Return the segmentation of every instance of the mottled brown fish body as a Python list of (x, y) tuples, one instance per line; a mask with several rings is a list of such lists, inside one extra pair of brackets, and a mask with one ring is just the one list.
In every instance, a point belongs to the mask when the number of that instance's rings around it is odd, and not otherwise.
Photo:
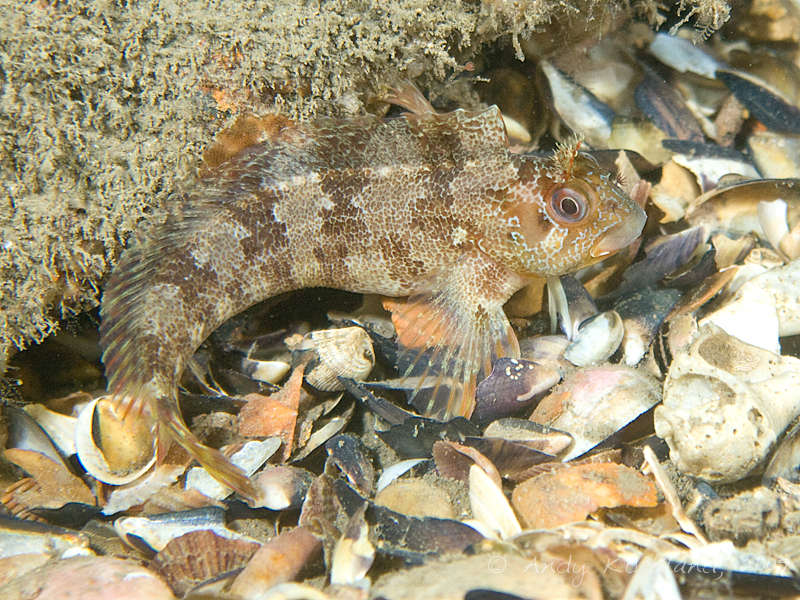
[[(225, 320), (257, 302), (293, 290), (317, 285), (390, 296), (409, 296), (409, 313), (418, 325), (417, 345), (441, 349), (446, 374), (456, 381), (471, 381), (493, 355), (515, 352), (516, 343), (502, 309), (503, 303), (533, 275), (560, 275), (596, 260), (600, 240), (606, 240), (602, 254), (633, 241), (643, 224), (643, 213), (587, 158), (574, 154), (568, 162), (510, 154), (503, 124), (496, 107), (480, 114), (423, 112), (387, 121), (366, 117), (350, 121), (287, 126), (220, 165), (200, 182), (181, 213), (147, 241), (128, 249), (111, 277), (103, 298), (101, 334), (110, 392), (121, 401), (152, 415), (219, 478), (243, 493), (253, 494), (248, 481), (216, 452), (202, 446), (182, 423), (177, 408), (177, 385), (187, 361), (206, 337)], [(572, 194), (553, 200), (554, 190), (564, 189)], [(470, 412), (463, 403), (447, 412)]]

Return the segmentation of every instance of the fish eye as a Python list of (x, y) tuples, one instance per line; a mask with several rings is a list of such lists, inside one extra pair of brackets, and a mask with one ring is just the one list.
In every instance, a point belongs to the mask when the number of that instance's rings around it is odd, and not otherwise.
[(578, 222), (584, 218), (588, 210), (588, 202), (584, 194), (573, 188), (564, 186), (556, 187), (551, 193), (549, 201), (550, 215), (557, 221), (564, 224), (570, 224)]

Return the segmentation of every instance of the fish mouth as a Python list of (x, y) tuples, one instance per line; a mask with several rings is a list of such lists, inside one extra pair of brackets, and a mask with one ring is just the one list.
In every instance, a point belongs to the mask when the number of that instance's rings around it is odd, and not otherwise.
[(614, 253), (627, 246), (637, 238), (641, 233), (646, 221), (646, 213), (637, 205), (635, 210), (622, 222), (613, 227), (604, 234), (591, 250), (591, 256), (594, 258), (602, 258)]

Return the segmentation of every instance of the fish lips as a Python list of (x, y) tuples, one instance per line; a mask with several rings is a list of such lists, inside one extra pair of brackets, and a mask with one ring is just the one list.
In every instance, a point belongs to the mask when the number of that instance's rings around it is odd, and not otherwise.
[(620, 223), (616, 225), (606, 232), (603, 235), (591, 250), (591, 257), (598, 259), (610, 255), (627, 246), (640, 236), (646, 222), (646, 213), (637, 205), (630, 215)]

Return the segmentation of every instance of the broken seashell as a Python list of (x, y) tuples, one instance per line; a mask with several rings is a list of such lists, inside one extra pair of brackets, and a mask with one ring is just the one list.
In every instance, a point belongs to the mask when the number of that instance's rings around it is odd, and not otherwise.
[(0, 515), (0, 559), (20, 555), (36, 555), (43, 554), (49, 557), (64, 557), (80, 555), (90, 555), (92, 551), (89, 546), (89, 541), (85, 535), (71, 530), (46, 524), (15, 519)]
[(25, 600), (33, 598), (46, 599), (80, 598), (84, 600), (96, 600), (110, 598), (117, 600), (175, 600), (175, 597), (164, 581), (153, 572), (141, 566), (137, 561), (107, 556), (75, 556), (57, 561), (50, 561), (3, 586), (2, 593), (3, 600)]
[(649, 600), (681, 600), (682, 597), (675, 578), (675, 574), (668, 563), (663, 558), (645, 555), (638, 563), (621, 600), (634, 600), (639, 598)]
[[(543, 463), (547, 463), (557, 460), (556, 455), (536, 449), (535, 443), (528, 444), (496, 437), (469, 437), (464, 440), (464, 444), (473, 450), (480, 452), (487, 462), (491, 460), (492, 470), (496, 469), (502, 478), (514, 481), (521, 481), (530, 477)], [(571, 437), (566, 434), (554, 431), (553, 433), (571, 441)], [(538, 424), (527, 422), (531, 425), (538, 425)], [(485, 471), (489, 472), (484, 466)]]
[(140, 549), (143, 541), (150, 549), (157, 551), (163, 550), (169, 542), (190, 532), (200, 530), (209, 530), (222, 537), (232, 539), (240, 539), (255, 541), (228, 528), (225, 522), (225, 511), (218, 507), (208, 507), (199, 509), (139, 517), (121, 517), (114, 522), (114, 528), (122, 540)]
[(662, 223), (668, 223), (678, 221), (683, 217), (689, 204), (699, 195), (699, 189), (696, 179), (690, 171), (673, 160), (669, 160), (663, 165), (661, 179), (652, 189), (651, 197), (652, 201), (664, 214), (660, 221)]
[(618, 117), (613, 120), (611, 133), (604, 147), (617, 148), (624, 148), (629, 151), (635, 151), (653, 164), (657, 165), (667, 161), (670, 157), (670, 152), (662, 145), (666, 135), (654, 124), (646, 120)]
[(267, 465), (263, 470), (256, 474), (253, 478), (258, 495), (255, 502), (248, 503), (254, 508), (267, 508), (271, 510), (283, 510), (299, 508), (304, 500), (307, 491), (314, 477), (308, 471), (296, 467), (281, 465)]
[(686, 353), (679, 353), (673, 360), (665, 381), (663, 404), (655, 410), (655, 432), (670, 445), (670, 457), (681, 471), (713, 482), (734, 482), (752, 473), (764, 460), (777, 438), (800, 412), (800, 396), (796, 393), (800, 382), (800, 359), (778, 355), (745, 343), (726, 333), (712, 323), (702, 327), (697, 338)]
[(408, 516), (424, 518), (431, 517), (445, 519), (456, 519), (456, 510), (450, 497), (444, 487), (431, 478), (412, 477), (395, 481), (375, 496), (374, 503), (385, 507)]
[(760, 226), (767, 240), (773, 248), (780, 253), (780, 241), (789, 233), (789, 229), (787, 219), (787, 204), (783, 199), (779, 198), (772, 201), (761, 201), (757, 206), (757, 213)]
[(550, 426), (573, 436), (574, 443), (562, 460), (567, 461), (582, 455), (620, 430), (656, 405), (660, 399), (660, 390), (656, 379), (642, 371), (623, 366), (606, 365), (579, 369), (570, 375), (541, 401), (530, 417), (531, 421)]
[(697, 142), (669, 139), (662, 142), (664, 147), (673, 152), (672, 160), (689, 170), (695, 175), (699, 187), (705, 192), (719, 185), (723, 177), (733, 174), (748, 178), (758, 178), (759, 174), (754, 166), (746, 156), (735, 150), (716, 145)]
[(778, 317), (774, 300), (770, 293), (762, 288), (750, 286), (742, 293), (740, 289), (735, 298), (725, 304), (720, 308), (699, 321), (700, 327), (711, 322), (729, 334), (748, 344), (761, 348), (776, 354), (780, 354), (779, 331)]
[(156, 459), (150, 422), (146, 419), (122, 419), (117, 415), (116, 408), (108, 398), (104, 396), (94, 400), (82, 409), (78, 417), (75, 430), (75, 444), (78, 460), (90, 475), (101, 482), (113, 485), (121, 485), (129, 483), (139, 478), (151, 468)]
[(570, 435), (548, 426), (543, 426), (538, 423), (523, 419), (511, 418), (504, 418), (493, 422), (486, 427), (483, 434), (484, 438), (498, 438), (523, 445), (541, 452), (552, 455), (558, 455), (570, 446), (572, 439)]
[(375, 469), (368, 455), (368, 450), (361, 439), (351, 434), (339, 434), (327, 441), (325, 446), (329, 456), (328, 462), (337, 467), (346, 477), (349, 482), (361, 495), (368, 497), (372, 495), (375, 481)]
[(559, 278), (561, 290), (555, 290), (554, 297), (548, 301), (556, 301), (559, 305), (557, 309), (562, 330), (569, 340), (576, 339), (580, 325), (592, 317), (598, 314), (598, 309), (593, 299), (579, 281), (571, 275), (566, 275)]
[(264, 591), (277, 584), (293, 580), (303, 567), (314, 560), (321, 550), (321, 542), (305, 527), (299, 526), (291, 530), (285, 530), (265, 543), (252, 557), (243, 570), (232, 583), (229, 593), (236, 599), (253, 599), (262, 597)]
[(771, 487), (779, 478), (795, 484), (800, 482), (800, 423), (796, 422), (782, 437), (778, 444), (776, 449), (766, 466), (762, 479), (762, 485)]
[(243, 373), (252, 379), (267, 383), (278, 384), (289, 371), (291, 367), (288, 363), (278, 360), (254, 360), (246, 357), (242, 359), (242, 369)]
[(477, 449), (469, 446), (450, 441), (443, 440), (435, 442), (432, 452), (437, 471), (441, 476), (467, 482), (469, 475), (470, 466), (477, 465), (499, 486), (502, 480), (500, 474), (492, 462)]
[(713, 323), (746, 342), (777, 353), (781, 352), (778, 337), (791, 336), (800, 334), (800, 296), (797, 291), (800, 287), (800, 258), (785, 265), (770, 269), (746, 281), (736, 292), (733, 298), (716, 311), (706, 316), (699, 324)]
[(699, 142), (704, 141), (703, 131), (688, 108), (679, 92), (652, 69), (642, 64), (644, 77), (635, 90), (635, 97), (636, 103), (640, 110), (648, 116), (653, 123), (670, 138)]
[(31, 404), (24, 407), (24, 409), (45, 431), (52, 441), (64, 456), (70, 456), (76, 453), (75, 444), (75, 431), (77, 419), (74, 417), (50, 410), (41, 404)]
[(758, 76), (746, 72), (727, 69), (719, 69), (716, 74), (717, 78), (725, 84), (742, 104), (760, 121), (769, 129), (778, 132), (794, 134), (800, 133), (800, 109), (795, 103), (796, 99), (787, 97), (783, 92), (770, 85)]
[(568, 127), (585, 138), (588, 144), (594, 148), (607, 148), (609, 138), (611, 134), (611, 124), (614, 118), (614, 112), (611, 108), (546, 60), (541, 60), (540, 66), (548, 81), (555, 109), (558, 114)]
[(222, 537), (209, 530), (192, 531), (170, 541), (151, 561), (150, 567), (164, 578), (175, 593), (182, 598), (190, 590), (214, 579), (241, 570), (261, 545), (252, 541)]
[(375, 555), (375, 549), (368, 539), (369, 527), (364, 517), (368, 504), (364, 503), (361, 508), (352, 515), (346, 526), (343, 534), (335, 546), (332, 554), (330, 574), (330, 581), (332, 585), (341, 585), (368, 588), (370, 583), (365, 576), (372, 565)]
[(711, 231), (721, 231), (733, 236), (754, 233), (763, 239), (765, 238), (758, 219), (758, 204), (762, 201), (768, 201), (780, 198), (787, 202), (790, 222), (797, 222), (800, 218), (800, 179), (754, 179), (727, 182), (697, 198), (692, 204), (687, 212), (687, 219), (694, 225), (703, 225)]
[(600, 363), (611, 357), (619, 347), (624, 335), (624, 329), (622, 320), (616, 311), (611, 310), (599, 314), (583, 322), (580, 326), (576, 337), (565, 350), (563, 357), (576, 366), (587, 366)]
[(290, 345), (292, 352), (311, 352), (313, 357), (305, 372), (305, 379), (308, 384), (321, 391), (336, 391), (344, 389), (344, 385), (339, 381), (339, 376), (361, 382), (369, 375), (376, 361), (370, 336), (363, 328), (354, 326), (336, 329), (320, 330), (309, 333), (298, 343)]
[(483, 536), (474, 528), (460, 521), (431, 517), (416, 517), (408, 516), (379, 505), (373, 505), (370, 510), (371, 535), (370, 540), (379, 552), (410, 558), (422, 558), (442, 554), (463, 552), (466, 548), (483, 540)]
[(473, 464), (469, 470), (469, 491), (470, 505), (474, 518), (480, 522), (483, 530), (487, 530), (496, 537), (500, 539), (507, 539), (521, 532), (521, 527), (501, 487), (477, 465)]
[(765, 178), (787, 178), (796, 177), (800, 172), (800, 136), (783, 134), (767, 131), (758, 131), (750, 135), (747, 141), (750, 152), (759, 170)]
[(384, 468), (375, 486), (376, 494), (381, 492), (385, 488), (407, 472), (411, 471), (414, 467), (427, 460), (420, 457), (416, 459), (409, 459), (400, 461)]
[(682, 73), (689, 72), (711, 79), (715, 78), (716, 71), (723, 65), (716, 59), (688, 39), (666, 33), (658, 32), (654, 37), (648, 48), (649, 52), (664, 64)]
[[(282, 442), (278, 436), (261, 441), (248, 441), (236, 452), (230, 458), (231, 463), (240, 468), (249, 478), (278, 450)], [(203, 467), (192, 467), (186, 474), (186, 489), (195, 489), (211, 499), (221, 500), (233, 493), (233, 489), (220, 482), (209, 474)]]
[(702, 227), (693, 227), (675, 234), (661, 236), (649, 242), (645, 249), (646, 257), (627, 268), (623, 275), (624, 280), (615, 292), (615, 296), (625, 295), (641, 290), (658, 282), (687, 263), (703, 244), (707, 237), (707, 231)]
[(630, 506), (639, 507), (652, 507), (657, 505), (657, 494), (654, 484), (637, 470), (615, 463), (603, 462), (567, 465), (549, 472), (537, 475), (517, 485), (512, 494), (512, 503), (526, 528), (535, 529), (551, 528), (567, 523), (583, 520), (592, 512), (602, 507)]
[(570, 341), (564, 336), (560, 335), (546, 335), (520, 339), (520, 354), (525, 359), (554, 369), (559, 370), (562, 364), (563, 353)]
[(62, 464), (66, 467), (66, 462), (51, 438), (46, 432), (27, 411), (10, 404), (1, 405), (3, 419), (7, 425), (7, 438), (4, 445), (8, 449), (12, 448), (37, 452), (47, 457), (53, 461)]
[(10, 513), (18, 518), (34, 518), (34, 509), (59, 509), (69, 503), (78, 503), (94, 507), (96, 499), (83, 480), (73, 474), (64, 463), (54, 461), (39, 452), (14, 448), (8, 448), (3, 453), (4, 458), (20, 467), (31, 476), (20, 480), (7, 487), (0, 497), (0, 501)]
[(115, 488), (109, 493), (102, 511), (103, 515), (111, 515), (145, 503), (149, 499), (160, 491), (173, 484), (186, 470), (186, 464), (166, 464), (158, 465), (138, 480), (126, 485)]
[(476, 401), (472, 419), (479, 424), (498, 418), (510, 416), (531, 405), (536, 400), (536, 396), (544, 392), (557, 383), (561, 377), (559, 370), (524, 359), (500, 358), (493, 363), (491, 374), (477, 385), (476, 392)]
[(647, 353), (657, 334), (663, 322), (681, 296), (679, 291), (672, 289), (658, 289), (648, 288), (641, 292), (636, 292), (617, 302), (615, 309), (622, 319), (624, 334), (622, 342), (623, 362), (629, 366), (636, 366)]

